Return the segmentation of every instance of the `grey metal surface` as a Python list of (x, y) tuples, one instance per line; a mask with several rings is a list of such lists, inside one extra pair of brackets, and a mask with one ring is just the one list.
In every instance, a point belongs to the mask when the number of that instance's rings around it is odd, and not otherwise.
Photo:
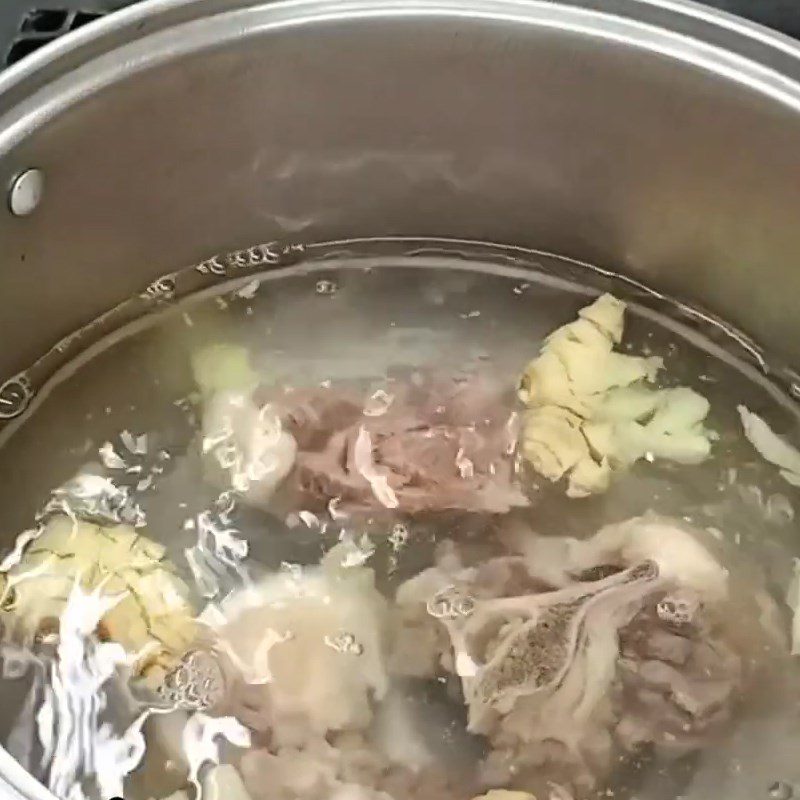
[[(136, 3), (141, 0), (5, 0), (0, 6), (0, 69), (16, 61), (58, 37), (87, 23), (96, 15), (109, 13)], [(735, 14), (795, 38), (800, 38), (800, 4), (795, 0), (700, 0), (707, 6)]]
[(0, 316), (0, 340), (16, 342), (0, 354), (0, 375), (14, 374), (64, 335), (161, 274), (214, 253), (273, 238), (318, 240), (361, 235), (432, 235), (483, 239), (536, 247), (619, 269), (719, 313), (800, 364), (794, 299), (800, 290), (800, 228), (794, 223), (800, 202), (800, 57), (794, 44), (697, 7), (608, 0), (601, 3), (432, 2), (331, 5), (313, 2), (248, 7), (245, 1), (171, 1), (133, 6), (69, 37), (0, 76), (0, 169), (6, 182), (21, 169), (36, 163), (48, 174), (48, 193), (37, 213), (27, 218), (0, 217), (5, 259), (0, 292), (17, 300)]
[[(800, 296), (800, 49), (789, 40), (680, 0), (565, 0), (561, 3), (490, 0), (356, 0), (346, 5), (309, 0), (261, 5), (247, 0), (155, 0), (121, 11), (55, 42), (0, 75), (0, 179), (7, 188), (21, 171), (35, 164), (47, 175), (47, 191), (35, 213), (21, 218), (1, 210), (0, 381), (27, 366), (61, 338), (165, 273), (216, 253), (274, 239), (290, 243), (360, 236), (429, 236), (479, 239), (544, 249), (612, 268), (720, 314), (800, 366), (796, 297)], [(0, 750), (0, 774), (25, 797), (46, 797), (44, 791)]]

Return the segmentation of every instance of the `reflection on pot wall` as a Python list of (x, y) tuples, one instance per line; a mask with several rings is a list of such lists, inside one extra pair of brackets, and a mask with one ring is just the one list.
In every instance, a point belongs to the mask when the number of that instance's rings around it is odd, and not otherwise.
[[(2, 356), (2, 373), (9, 374), (26, 365), (54, 341), (163, 273), (218, 252), (272, 239), (319, 240), (356, 235), (439, 235), (527, 245), (620, 269), (656, 286), (709, 307), (793, 357), (793, 298), (800, 287), (794, 264), (800, 243), (800, 231), (790, 220), (800, 198), (800, 170), (795, 147), (800, 128), (798, 85), (774, 79), (785, 103), (726, 78), (644, 48), (677, 46), (674, 40), (566, 10), (488, 4), (488, 10), (516, 12), (516, 21), (440, 14), (424, 19), (354, 15), (289, 27), (267, 24), (281, 15), (264, 8), (239, 19), (234, 12), (143, 38), (56, 81), (54, 93), (86, 93), (37, 126), (35, 104), (6, 111), (5, 125), (24, 113), (28, 132), (2, 158), (5, 176), (32, 164), (44, 170), (48, 187), (39, 211), (28, 218), (1, 218), (6, 266), (2, 276), (3, 297), (15, 297), (0, 319), (0, 336), (16, 341)], [(683, 55), (697, 59), (708, 57), (695, 42)], [(621, 34), (641, 40), (621, 43), (602, 36)], [(542, 21), (578, 28), (582, 31), (545, 28)], [(5, 139), (12, 142), (20, 128), (10, 127)], [(253, 27), (239, 36), (243, 21)]]

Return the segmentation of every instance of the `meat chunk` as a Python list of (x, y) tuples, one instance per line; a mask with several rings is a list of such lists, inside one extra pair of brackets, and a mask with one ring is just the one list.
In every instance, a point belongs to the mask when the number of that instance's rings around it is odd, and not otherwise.
[(516, 440), (515, 420), (503, 412), (502, 392), (489, 382), (475, 378), (459, 381), (422, 381), (421, 385), (400, 384), (392, 400), (378, 411), (330, 389), (294, 393), (283, 399), (283, 421), (298, 443), (295, 483), (308, 506), (323, 507), (336, 498), (342, 511), (353, 513), (391, 509), (409, 513), (457, 509), (470, 512), (504, 513), (529, 502), (516, 483), (513, 453)]
[[(404, 661), (413, 665), (405, 674), (432, 676), (444, 672), (459, 677), (469, 714), (469, 730), (485, 735), (489, 751), (480, 769), (483, 786), (508, 786), (546, 797), (553, 780), (579, 795), (598, 789), (620, 758), (650, 744), (665, 755), (682, 755), (706, 746), (730, 718), (744, 683), (745, 656), (721, 621), (729, 618), (731, 597), (727, 570), (702, 543), (696, 531), (670, 520), (647, 516), (602, 529), (588, 540), (512, 535), (505, 537), (520, 552), (472, 564), (463, 546), (442, 547), (437, 564), (400, 585), (395, 599), (399, 619), (393, 643), (395, 672)], [(447, 642), (436, 635), (435, 625), (447, 632)]]
[(661, 598), (641, 613), (621, 634), (623, 656), (618, 667), (622, 688), (621, 717), (614, 734), (624, 749), (632, 751), (645, 744), (653, 744), (661, 753), (677, 756), (703, 746), (729, 717), (738, 691), (742, 687), (743, 671), (741, 658), (722, 639), (709, 620), (703, 620), (703, 611), (695, 608), (693, 624), (676, 631), (671, 617), (665, 620), (660, 612), (666, 598)]

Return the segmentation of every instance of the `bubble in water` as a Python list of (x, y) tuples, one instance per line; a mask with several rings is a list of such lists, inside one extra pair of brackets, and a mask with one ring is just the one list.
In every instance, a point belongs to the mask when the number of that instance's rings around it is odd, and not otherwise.
[(346, 632), (342, 632), (334, 637), (325, 636), (324, 640), (325, 644), (340, 653), (360, 656), (363, 652), (364, 648), (357, 640), (355, 636), (351, 633)]
[(327, 280), (319, 280), (316, 284), (315, 290), (318, 295), (334, 295), (338, 290), (338, 286), (335, 281)]
[(32, 392), (28, 384), (27, 380), (20, 376), (17, 376), (8, 380), (0, 386), (0, 419), (10, 419), (22, 413), (28, 405), (32, 396)]
[(176, 281), (174, 275), (166, 275), (157, 279), (150, 284), (144, 292), (140, 294), (141, 298), (147, 300), (171, 300), (176, 290)]
[(396, 523), (393, 527), (388, 539), (394, 551), (397, 552), (408, 543), (409, 536), (409, 531), (406, 525), (402, 523)]
[(177, 668), (168, 674), (159, 690), (163, 698), (177, 707), (185, 710), (200, 711), (210, 709), (219, 703), (225, 693), (225, 680), (219, 662), (214, 655), (206, 651), (196, 650), (188, 653)]
[(394, 400), (394, 395), (390, 394), (380, 388), (370, 396), (364, 405), (363, 414), (370, 417), (376, 417), (384, 415), (390, 408)]
[(452, 620), (461, 617), (468, 617), (473, 613), (475, 605), (474, 599), (454, 586), (451, 586), (441, 590), (428, 601), (427, 606), (428, 613), (435, 618)]
[(456, 602), (454, 608), (457, 614), (465, 617), (470, 615), (473, 613), (475, 606), (475, 602), (473, 598), (469, 596), (465, 596)]
[(690, 625), (694, 622), (700, 609), (700, 599), (691, 594), (683, 592), (674, 592), (667, 595), (657, 604), (656, 611), (660, 620), (676, 627), (682, 627)]

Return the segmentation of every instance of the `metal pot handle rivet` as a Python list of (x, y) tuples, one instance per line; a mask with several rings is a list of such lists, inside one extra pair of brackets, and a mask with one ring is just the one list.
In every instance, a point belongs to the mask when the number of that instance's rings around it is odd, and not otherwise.
[(11, 212), (16, 216), (26, 216), (32, 214), (40, 203), (43, 195), (44, 187), (44, 174), (40, 169), (32, 168), (21, 172), (13, 181), (10, 188), (8, 198), (8, 205)]

